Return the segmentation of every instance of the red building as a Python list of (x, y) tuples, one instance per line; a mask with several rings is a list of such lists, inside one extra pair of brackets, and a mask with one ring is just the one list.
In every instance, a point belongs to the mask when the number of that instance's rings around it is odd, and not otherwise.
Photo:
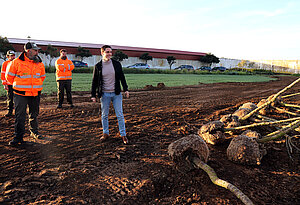
[[(198, 61), (200, 56), (203, 56), (207, 53), (198, 52), (194, 52), (174, 50), (161, 49), (149, 48), (133, 47), (125, 46), (111, 45), (114, 51), (118, 49), (125, 53), (129, 57), (140, 57), (143, 53), (147, 53), (154, 58), (166, 59), (168, 55), (169, 56), (173, 56), (179, 60), (194, 60)], [(77, 54), (77, 48), (80, 46), (86, 49), (90, 50), (92, 55), (100, 55), (100, 49), (104, 44), (79, 43), (72, 42), (51, 41), (31, 39), (30, 40), (35, 43), (44, 50), (46, 49), (47, 45), (51, 45), (59, 50), (63, 48), (67, 49), (69, 54)], [(9, 41), (13, 46), (17, 52), (23, 51), (24, 44), (28, 42), (29, 40), (27, 39), (12, 38), (8, 38)]]

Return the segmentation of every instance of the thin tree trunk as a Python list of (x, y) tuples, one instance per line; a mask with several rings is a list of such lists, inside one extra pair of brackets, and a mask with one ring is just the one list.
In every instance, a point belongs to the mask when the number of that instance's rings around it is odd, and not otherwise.
[(229, 190), (239, 198), (244, 204), (249, 205), (254, 205), (253, 203), (245, 194), (232, 184), (224, 180), (218, 178), (214, 170), (208, 165), (202, 161), (198, 158), (194, 157), (192, 160), (195, 165), (205, 171), (208, 175), (211, 181), (215, 184)]

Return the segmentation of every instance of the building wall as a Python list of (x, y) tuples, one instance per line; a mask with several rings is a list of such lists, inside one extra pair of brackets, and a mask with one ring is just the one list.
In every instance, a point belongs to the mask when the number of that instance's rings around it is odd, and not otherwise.
[[(147, 62), (151, 68), (165, 69), (169, 69), (169, 65), (166, 60), (167, 56), (173, 56), (177, 59), (175, 64), (172, 65), (172, 69), (181, 65), (187, 64), (188, 65), (193, 65), (195, 69), (203, 65), (203, 64), (198, 61), (199, 57), (205, 55), (205, 53), (199, 52), (194, 52), (174, 50), (161, 49), (149, 48), (131, 47), (125, 46), (112, 46), (114, 52), (119, 49), (130, 57), (121, 62), (124, 67), (140, 62), (146, 62), (138, 58), (143, 54), (147, 52), (151, 56), (153, 57), (153, 60)], [(262, 69), (267, 69), (277, 71), (295, 73), (299, 73), (300, 69), (299, 60), (255, 60), (251, 61), (245, 60), (224, 58), (220, 58), (220, 63), (216, 64), (212, 64), (212, 67), (219, 66), (223, 66), (227, 68), (232, 68), (241, 66), (242, 63), (244, 67)], [(100, 49), (104, 44), (97, 44), (66, 42), (55, 41), (33, 40), (32, 41), (37, 43), (38, 46), (45, 50), (49, 44), (58, 49), (59, 50), (63, 48), (68, 49), (68, 58), (71, 60), (80, 60), (80, 58), (76, 58), (75, 55), (77, 51), (78, 46), (88, 49), (93, 56), (88, 58), (84, 58), (84, 62), (88, 63), (89, 66), (93, 66), (101, 60)], [(23, 49), (25, 43), (28, 42), (28, 39), (19, 39), (9, 38), (10, 43), (11, 43), (17, 52), (17, 57)], [(42, 54), (39, 54), (41, 57), (45, 65), (48, 66), (50, 62), (50, 58)], [(51, 65), (54, 65), (56, 58), (51, 61)], [(0, 63), (4, 62), (0, 58)]]
[[(169, 69), (169, 65), (166, 59), (157, 58), (153, 58), (153, 60), (150, 60), (146, 62), (148, 63), (151, 68), (164, 69)], [(192, 65), (196, 68), (200, 67), (201, 65), (202, 64), (198, 61), (192, 60), (176, 60), (176, 63), (172, 65), (172, 69), (179, 66), (180, 65), (186, 64), (188, 65)], [(129, 58), (122, 61), (121, 63), (123, 67), (128, 67), (126, 66), (132, 65), (139, 62), (144, 63), (145, 63), (145, 61), (138, 58), (140, 57), (129, 57)], [(102, 59), (100, 55), (94, 55), (88, 58), (84, 58), (84, 62), (88, 63), (88, 66), (93, 66)], [(45, 66), (48, 66), (50, 62), (50, 58), (40, 53), (39, 56), (41, 57), (43, 62)], [(76, 57), (75, 58), (75, 54), (68, 54), (67, 57), (71, 60), (80, 60), (80, 58)], [(58, 58), (54, 58), (51, 62), (51, 65), (54, 66), (55, 62)], [(16, 57), (18, 57), (21, 53), (22, 52), (16, 52)], [(2, 65), (3, 60), (0, 60), (0, 61)]]
[[(296, 73), (300, 73), (300, 60), (252, 60), (254, 61), (242, 60), (246, 62), (244, 68), (251, 68), (271, 70), (281, 72)], [(238, 59), (220, 58), (220, 63), (216, 64), (212, 64), (212, 67), (219, 66), (223, 66), (229, 68), (239, 67), (239, 64), (243, 61)], [(153, 60), (147, 61), (151, 68), (164, 69), (169, 69), (169, 65), (166, 58), (153, 58)], [(192, 65), (196, 68), (205, 65), (196, 60), (176, 60), (176, 63), (172, 65), (172, 69), (184, 64), (188, 65)], [(121, 63), (123, 67), (125, 67), (139, 62), (146, 63), (138, 57), (130, 57), (122, 61)], [(94, 66), (98, 62), (101, 60), (101, 56), (99, 55), (94, 55), (90, 57), (83, 60), (85, 62), (90, 66)], [(44, 65), (48, 66), (50, 61), (49, 57), (48, 57), (43, 54), (38, 54), (42, 58)], [(68, 54), (68, 58), (71, 60), (80, 60), (80, 58), (76, 58), (74, 54)], [(54, 58), (51, 62), (51, 65), (54, 66), (55, 62), (58, 58)], [(21, 52), (16, 52), (16, 56), (20, 56)], [(4, 61), (0, 58), (1, 65)]]

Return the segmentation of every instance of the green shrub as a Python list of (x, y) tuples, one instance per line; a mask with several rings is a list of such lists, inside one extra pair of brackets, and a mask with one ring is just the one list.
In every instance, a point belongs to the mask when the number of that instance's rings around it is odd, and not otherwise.
[[(258, 69), (250, 68), (232, 68), (222, 72), (222, 71), (192, 70), (182, 69), (184, 70), (156, 69), (145, 69), (127, 68), (123, 68), (124, 73), (127, 74), (195, 74), (199, 75), (208, 74), (215, 75), (215, 74), (236, 75), (270, 75), (283, 74), (287, 74), (289, 73), (284, 73), (274, 72), (271, 70)], [(80, 68), (75, 68), (72, 73), (93, 73), (93, 71), (94, 67), (89, 67), (87, 68), (84, 67)], [(53, 66), (46, 66), (45, 69), (46, 69), (46, 73), (55, 73), (55, 67)]]
[(45, 72), (48, 73), (55, 73), (56, 69), (55, 66), (45, 66)]
[(87, 67), (89, 68), (83, 67), (79, 67), (81, 68), (73, 68), (75, 69), (71, 72), (76, 73), (93, 73), (93, 71), (94, 67)]
[[(73, 68), (75, 69), (71, 72), (76, 73), (93, 73), (93, 67), (87, 67), (89, 68), (83, 67), (79, 67), (81, 68)], [(55, 66), (45, 66), (45, 69), (46, 73), (55, 73), (56, 71), (56, 70)]]
[(273, 75), (276, 73), (271, 70), (258, 69), (250, 68), (232, 68), (226, 71), (235, 71), (248, 74), (266, 75)]
[(252, 69), (252, 72), (255, 74), (259, 74), (270, 75), (274, 75), (274, 72), (270, 70), (258, 69)]

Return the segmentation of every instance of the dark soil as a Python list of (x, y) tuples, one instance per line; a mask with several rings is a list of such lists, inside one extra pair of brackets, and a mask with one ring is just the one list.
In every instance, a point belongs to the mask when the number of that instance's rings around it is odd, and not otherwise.
[[(7, 118), (3, 116), (6, 112), (5, 98), (1, 97), (0, 112), (0, 204), (212, 204), (243, 204), (240, 200), (229, 191), (213, 184), (205, 172), (201, 170), (194, 170), (184, 173), (177, 170), (167, 154), (168, 144), (189, 134), (196, 134), (198, 130), (203, 124), (213, 120), (217, 120), (226, 114), (232, 113), (242, 104), (246, 102), (258, 103), (260, 99), (265, 98), (277, 92), (292, 82), (297, 78), (285, 76), (275, 81), (264, 83), (227, 83), (205, 84), (181, 87), (131, 91), (130, 99), (124, 99), (123, 103), (128, 136), (130, 144), (124, 146), (118, 133), (117, 120), (112, 109), (110, 117), (110, 139), (103, 142), (99, 141), (102, 131), (99, 113), (99, 103), (90, 103), (89, 92), (73, 92), (73, 99), (76, 107), (72, 109), (64, 104), (62, 109), (56, 110), (56, 96), (42, 96), (39, 120), (40, 133), (45, 136), (45, 140), (36, 141), (29, 137), (28, 128), (24, 139), (29, 143), (18, 147), (10, 147), (7, 143), (13, 138), (14, 128), (14, 118)], [(208, 164), (214, 168), (219, 177), (235, 185), (256, 204), (287, 204), (291, 205), (300, 204), (300, 174), (299, 153), (294, 149), (292, 154), (293, 162), (289, 157), (284, 140), (266, 144), (267, 152), (259, 166), (248, 166), (233, 163), (227, 159), (226, 151), (231, 139), (227, 139), (224, 144), (215, 146), (209, 144), (210, 154)], [(295, 85), (288, 93), (299, 92), (300, 85)], [(294, 103), (300, 104), (300, 98), (294, 97), (290, 99)], [(299, 138), (294, 138), (294, 143), (300, 147)]]

